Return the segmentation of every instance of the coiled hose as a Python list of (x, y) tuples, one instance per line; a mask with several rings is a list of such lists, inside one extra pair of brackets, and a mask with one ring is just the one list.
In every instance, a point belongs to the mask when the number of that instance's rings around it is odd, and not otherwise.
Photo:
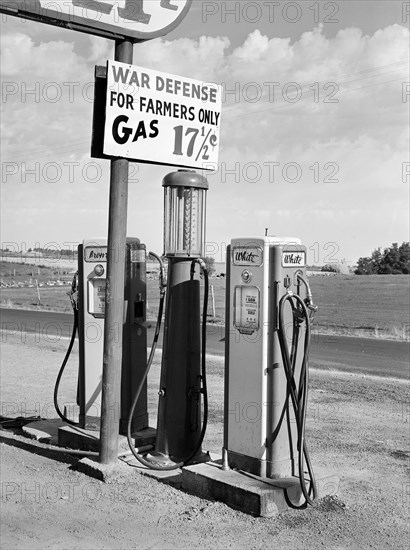
[(74, 343), (78, 327), (78, 306), (76, 298), (77, 288), (78, 272), (76, 272), (72, 280), (71, 291), (69, 294), (71, 302), (73, 308), (74, 320), (70, 343), (56, 379), (54, 390), (54, 403), (55, 409), (59, 417), (66, 423), (73, 426), (80, 426), (80, 423), (68, 419), (62, 412), (58, 403), (58, 394), (60, 382), (68, 360), (70, 356)]
[[(288, 430), (290, 441), (290, 448), (293, 449), (291, 437), (289, 407), (289, 397), (290, 397), (295, 416), (297, 434), (298, 474), (301, 490), (306, 502), (299, 506), (292, 504), (285, 489), (285, 499), (290, 507), (299, 509), (306, 508), (308, 504), (312, 505), (317, 495), (317, 488), (310, 458), (305, 439), (305, 432), (308, 390), (308, 360), (311, 336), (311, 318), (308, 308), (312, 311), (316, 308), (311, 302), (311, 294), (305, 302), (299, 295), (288, 292), (281, 299), (279, 303), (279, 327), (278, 334), (287, 384), (287, 390), (285, 404), (277, 427), (272, 435), (272, 441), (277, 436), (286, 410), (287, 416)], [(298, 352), (299, 330), (300, 325), (304, 320), (306, 324), (302, 360), (298, 387), (295, 380), (295, 369)], [(286, 337), (284, 317), (284, 309), (287, 302), (291, 305), (293, 317), (293, 333), (290, 354)], [(306, 463), (309, 480), (309, 490), (306, 489), (304, 467)], [(300, 276), (298, 277), (306, 285), (306, 281)]]

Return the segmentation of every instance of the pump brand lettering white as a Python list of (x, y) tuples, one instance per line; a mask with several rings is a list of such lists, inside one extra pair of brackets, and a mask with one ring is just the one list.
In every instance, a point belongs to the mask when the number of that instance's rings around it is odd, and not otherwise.
[(232, 255), (233, 261), (235, 265), (261, 265), (262, 261), (262, 250), (258, 247), (253, 247), (249, 246), (247, 247), (233, 248)]
[(285, 267), (295, 266), (304, 267), (306, 263), (306, 256), (304, 252), (303, 251), (291, 252), (284, 251), (282, 255), (282, 266)]
[(255, 259), (257, 258), (257, 255), (251, 252), (242, 251), (240, 252), (236, 252), (235, 256), (235, 260), (238, 261), (246, 262), (255, 263)]
[(302, 259), (301, 255), (295, 254), (286, 254), (284, 257), (284, 262), (287, 263), (300, 265), (302, 260)]

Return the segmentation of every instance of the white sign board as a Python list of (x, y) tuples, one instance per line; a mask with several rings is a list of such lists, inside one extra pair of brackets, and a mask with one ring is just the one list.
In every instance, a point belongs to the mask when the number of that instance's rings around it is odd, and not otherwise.
[(127, 37), (132, 39), (143, 40), (165, 35), (177, 26), (183, 19), (189, 10), (192, 0), (66, 0), (62, 1), (42, 0), (0, 0), (0, 11), (7, 14), (43, 22), (109, 38)]
[(103, 154), (110, 156), (126, 158), (141, 162), (202, 169), (214, 169), (218, 159), (219, 137), (222, 97), (222, 87), (218, 85), (113, 61), (108, 61), (107, 72), (106, 118), (105, 123)]

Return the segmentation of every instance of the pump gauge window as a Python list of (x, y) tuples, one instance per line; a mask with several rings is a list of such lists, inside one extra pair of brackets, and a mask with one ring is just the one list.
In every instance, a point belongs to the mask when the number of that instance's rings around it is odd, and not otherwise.
[(192, 171), (182, 170), (169, 174), (163, 180), (165, 207), (164, 230), (164, 252), (167, 256), (182, 257), (200, 257), (202, 253), (203, 243), (205, 239), (205, 221), (207, 181), (204, 177)]
[(236, 286), (234, 292), (234, 326), (240, 333), (251, 334), (259, 329), (260, 292), (256, 286), (244, 286)]
[(96, 318), (100, 317), (104, 317), (105, 309), (105, 299), (106, 283), (106, 279), (91, 278), (88, 282), (88, 312)]

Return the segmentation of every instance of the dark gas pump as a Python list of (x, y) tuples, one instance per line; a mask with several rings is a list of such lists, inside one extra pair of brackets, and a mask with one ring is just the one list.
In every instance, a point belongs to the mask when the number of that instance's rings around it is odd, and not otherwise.
[[(207, 180), (195, 172), (182, 170), (167, 175), (163, 181), (165, 205), (164, 230), (164, 254), (168, 261), (168, 269), (162, 359), (160, 382), (156, 444), (154, 450), (144, 457), (134, 449), (130, 426), (128, 430), (128, 441), (132, 452), (141, 463), (152, 469), (171, 470), (193, 461), (206, 460), (201, 449), (207, 423), (207, 399), (205, 366), (206, 318), (208, 295), (208, 277), (205, 264), (201, 258), (204, 238)], [(202, 270), (205, 286), (201, 333), (200, 278)], [(158, 336), (163, 302), (162, 297), (154, 345)], [(139, 397), (138, 391), (129, 414), (131, 418)], [(153, 358), (152, 349), (147, 368), (147, 375)], [(203, 400), (203, 419), (201, 412)]]
[[(86, 239), (78, 247), (78, 270), (74, 276), (70, 295), (74, 316), (73, 329), (70, 344), (57, 378), (54, 390), (54, 402), (57, 413), (65, 423), (89, 430), (97, 430), (100, 425), (103, 358), (103, 340), (105, 316), (105, 297), (107, 262), (107, 241), (103, 239)], [(123, 358), (121, 368), (121, 404), (119, 408), (119, 433), (126, 434), (129, 408), (136, 390), (139, 386), (147, 361), (146, 287), (146, 247), (136, 238), (127, 238), (125, 255), (124, 304), (124, 323), (118, 330), (123, 330)], [(72, 421), (60, 408), (58, 401), (59, 385), (78, 331), (79, 359), (77, 394), (77, 404), (79, 408), (79, 422)], [(145, 383), (141, 389), (139, 403), (134, 412), (132, 426), (133, 432), (148, 428), (147, 399), (147, 388)]]

